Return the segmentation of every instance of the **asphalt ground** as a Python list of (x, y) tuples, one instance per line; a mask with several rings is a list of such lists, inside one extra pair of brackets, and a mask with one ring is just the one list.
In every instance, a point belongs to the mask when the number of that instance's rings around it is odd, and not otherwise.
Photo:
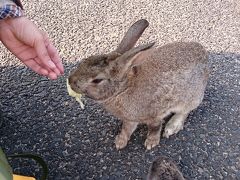
[[(41, 155), (47, 162), (50, 170), (49, 179), (59, 180), (64, 179), (145, 179), (151, 162), (159, 155), (166, 155), (175, 161), (186, 179), (240, 179), (240, 65), (240, 7), (237, 1), (218, 0), (194, 1), (183, 0), (177, 1), (149, 0), (93, 1), (61, 0), (33, 0), (23, 2), (27, 16), (33, 20), (39, 27), (47, 32), (59, 51), (65, 65), (65, 75), (54, 82), (39, 76), (25, 67), (1, 45), (0, 58), (0, 99), (3, 123), (0, 129), (0, 145), (7, 154), (29, 152)], [(129, 26), (140, 18), (146, 18), (150, 23), (139, 42), (140, 43), (155, 41), (157, 47), (173, 41), (196, 41), (202, 43), (210, 53), (209, 57), (211, 72), (204, 99), (199, 108), (192, 112), (188, 118), (183, 130), (168, 139), (163, 138), (159, 146), (150, 151), (145, 150), (144, 141), (146, 137), (146, 126), (140, 126), (133, 135), (127, 147), (119, 152), (115, 149), (114, 140), (120, 129), (120, 121), (105, 111), (97, 104), (89, 99), (84, 99), (86, 107), (83, 111), (77, 102), (67, 94), (65, 80), (70, 70), (75, 67), (79, 59), (95, 54), (107, 52), (114, 50)], [(40, 171), (34, 162), (11, 160), (14, 171), (39, 176)]]

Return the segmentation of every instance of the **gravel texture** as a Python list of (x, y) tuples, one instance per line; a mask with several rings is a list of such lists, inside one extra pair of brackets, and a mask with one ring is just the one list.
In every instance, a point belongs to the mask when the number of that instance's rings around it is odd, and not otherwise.
[[(240, 65), (240, 7), (237, 1), (217, 0), (194, 1), (186, 0), (167, 1), (161, 0), (111, 0), (94, 0), (90, 1), (82, 0), (38, 0), (23, 1), (27, 15), (40, 27), (47, 32), (58, 49), (63, 60), (66, 72), (64, 76), (55, 81), (51, 81), (32, 72), (24, 66), (1, 45), (0, 60), (0, 103), (3, 122), (0, 131), (0, 145), (7, 154), (29, 152), (41, 155), (48, 163), (50, 172), (49, 179), (59, 180), (102, 179), (145, 179), (150, 164), (157, 156), (164, 155), (175, 160), (186, 179), (206, 179), (240, 179)], [(114, 140), (120, 128), (120, 122), (91, 100), (85, 99), (86, 108), (81, 110), (78, 103), (72, 98), (67, 95), (65, 79), (70, 69), (74, 67), (79, 59), (94, 54), (111, 51), (115, 48), (126, 30), (131, 24), (141, 18), (145, 18), (149, 21), (150, 25), (138, 43), (156, 41), (158, 46), (174, 41), (197, 41), (203, 44), (210, 53), (211, 74), (204, 99), (200, 107), (190, 114), (183, 130), (168, 139), (163, 138), (158, 147), (150, 151), (145, 150), (144, 145), (146, 134), (146, 126), (140, 126), (133, 135), (127, 147), (123, 150), (117, 151), (114, 146)], [(40, 172), (35, 163), (31, 161), (11, 161), (14, 171), (39, 176)]]

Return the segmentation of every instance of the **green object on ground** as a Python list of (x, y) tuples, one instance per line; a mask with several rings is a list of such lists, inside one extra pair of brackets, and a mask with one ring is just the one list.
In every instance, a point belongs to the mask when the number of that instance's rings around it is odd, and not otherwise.
[(6, 157), (2, 149), (1, 148), (0, 146), (0, 180), (12, 180), (13, 178), (13, 174), (12, 169), (8, 162)]

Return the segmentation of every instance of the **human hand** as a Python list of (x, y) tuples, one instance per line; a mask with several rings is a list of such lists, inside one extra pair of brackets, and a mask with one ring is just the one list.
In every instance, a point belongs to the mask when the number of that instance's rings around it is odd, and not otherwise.
[(51, 79), (57, 79), (58, 76), (64, 73), (64, 69), (61, 61), (57, 51), (53, 44), (52, 44), (47, 36), (44, 32), (37, 28), (35, 24), (25, 17), (20, 17), (18, 18), (11, 18), (0, 21), (0, 39), (5, 46), (19, 59), (27, 66), (38, 74), (49, 77)]

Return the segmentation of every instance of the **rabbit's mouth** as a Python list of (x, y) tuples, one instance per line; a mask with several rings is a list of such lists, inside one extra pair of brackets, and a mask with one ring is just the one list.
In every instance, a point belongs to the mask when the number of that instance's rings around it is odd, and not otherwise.
[(67, 90), (69, 95), (76, 98), (76, 101), (78, 101), (82, 109), (84, 109), (84, 105), (82, 101), (81, 100), (82, 94), (80, 93), (78, 93), (72, 89), (69, 83), (68, 78), (67, 81)]
[(72, 90), (70, 91), (74, 91), (74, 93), (81, 94), (84, 92), (81, 92), (79, 85), (79, 81), (77, 76), (72, 76), (70, 75), (67, 79), (67, 83), (68, 87)]

